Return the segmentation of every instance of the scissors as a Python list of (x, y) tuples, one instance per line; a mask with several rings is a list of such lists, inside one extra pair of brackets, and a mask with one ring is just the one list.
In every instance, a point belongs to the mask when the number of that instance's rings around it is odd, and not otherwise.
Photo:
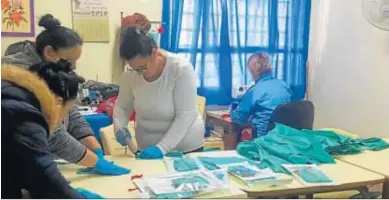
[[(135, 157), (141, 152), (138, 150), (133, 153), (135, 156)], [(124, 154), (127, 155), (128, 148), (126, 145)]]

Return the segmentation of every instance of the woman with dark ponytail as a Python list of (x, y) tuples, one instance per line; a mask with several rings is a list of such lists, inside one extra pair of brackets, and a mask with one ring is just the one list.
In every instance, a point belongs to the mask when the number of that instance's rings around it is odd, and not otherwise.
[[(76, 62), (81, 55), (83, 42), (81, 37), (73, 30), (61, 25), (59, 21), (50, 14), (46, 14), (39, 21), (39, 26), (46, 28), (37, 37), (35, 42), (27, 41), (20, 42), (10, 45), (7, 49), (5, 55), (2, 59), (2, 63), (16, 65), (25, 68), (43, 61), (50, 62), (58, 62), (61, 60), (65, 60), (71, 63), (71, 68), (74, 69)], [(76, 163), (82, 165), (95, 168), (96, 172), (107, 175), (120, 175), (129, 173), (129, 170), (108, 162), (104, 165), (97, 165), (99, 161), (104, 159), (102, 149), (99, 143), (95, 137), (93, 131), (89, 125), (85, 120), (76, 107), (72, 107), (65, 116), (63, 122), (54, 130), (54, 134), (50, 135), (49, 144), (51, 150), (53, 154), (72, 163)]]
[(2, 191), (1, 198), (22, 198), (22, 189), (27, 190), (31, 198), (100, 198), (100, 196), (84, 190), (77, 191), (70, 187), (67, 181), (58, 170), (50, 150), (48, 139), (50, 135), (72, 106), (77, 96), (78, 85), (85, 80), (76, 74), (71, 68), (71, 63), (65, 61), (61, 61), (56, 63), (50, 62), (44, 62), (30, 67), (30, 70), (12, 65), (2, 65), (1, 70), (1, 112), (2, 116), (1, 121), (2, 125), (1, 129), (2, 135), (2, 183), (1, 189)]

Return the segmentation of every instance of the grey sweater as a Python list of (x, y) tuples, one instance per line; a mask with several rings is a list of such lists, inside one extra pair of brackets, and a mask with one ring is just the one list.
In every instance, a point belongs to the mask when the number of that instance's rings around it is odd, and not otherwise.
[(123, 73), (121, 77), (119, 95), (114, 110), (114, 124), (115, 130), (127, 127), (129, 116), (134, 109), (136, 113), (136, 133), (135, 137), (140, 150), (150, 146), (156, 145), (165, 153), (172, 151), (190, 152), (203, 146), (204, 134), (204, 123), (196, 108), (197, 104), (197, 92), (195, 71), (189, 61), (173, 53), (168, 53), (166, 64), (162, 75), (156, 80), (152, 82), (146, 81), (143, 76), (131, 71)]
[[(94, 136), (93, 132), (89, 125), (77, 109), (74, 106), (69, 112), (62, 122), (55, 130), (54, 134), (50, 134), (49, 139), (49, 145), (53, 154), (56, 156), (66, 160), (73, 163), (77, 163), (83, 158), (86, 153), (86, 147), (81, 143), (79, 141), (89, 136)], [(2, 64), (11, 64), (18, 65), (22, 67), (27, 67), (38, 63), (42, 61), (40, 57), (36, 52), (34, 43), (29, 41), (25, 41), (21, 42), (15, 43), (6, 48), (5, 56), (1, 58)]]

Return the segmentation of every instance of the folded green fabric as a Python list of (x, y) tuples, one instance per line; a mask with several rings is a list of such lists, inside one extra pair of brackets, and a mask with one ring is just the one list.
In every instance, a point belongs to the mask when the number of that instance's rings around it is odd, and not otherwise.
[(218, 165), (224, 165), (244, 162), (249, 160), (243, 158), (237, 157), (197, 157), (207, 170), (214, 170), (219, 169)]
[(173, 162), (173, 166), (176, 171), (180, 172), (184, 172), (196, 170), (200, 169), (200, 168), (196, 162), (195, 159), (191, 158), (182, 158), (180, 159), (175, 159)]
[(207, 148), (205, 147), (203, 151), (204, 152), (209, 152), (216, 151), (220, 151), (220, 148)]

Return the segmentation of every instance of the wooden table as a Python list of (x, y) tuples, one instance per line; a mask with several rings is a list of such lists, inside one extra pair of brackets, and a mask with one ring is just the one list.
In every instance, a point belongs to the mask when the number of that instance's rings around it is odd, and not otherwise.
[[(320, 193), (351, 190), (358, 189), (363, 186), (379, 184), (384, 182), (385, 178), (384, 176), (338, 160), (336, 164), (324, 164), (319, 166), (336, 182), (340, 185), (332, 186), (306, 186), (294, 179), (291, 183), (281, 186), (261, 186), (249, 187), (232, 176), (230, 177), (233, 181), (233, 185), (241, 189), (247, 193), (249, 197), (257, 198), (260, 197), (280, 197), (287, 196), (308, 195)], [(217, 152), (193, 153), (189, 156), (205, 156), (212, 157), (235, 156), (240, 156), (234, 151), (221, 151)]]
[(235, 150), (238, 143), (239, 143), (240, 139), (240, 135), (239, 130), (236, 130), (236, 125), (235, 127), (230, 118), (222, 118), (221, 116), (224, 114), (229, 114), (228, 110), (221, 110), (219, 111), (208, 111), (206, 112), (207, 116), (206, 118), (208, 124), (212, 124), (214, 126), (218, 126), (223, 128), (223, 133), (224, 150)]
[[(359, 154), (354, 155), (338, 156), (335, 158), (337, 159), (353, 165), (358, 166), (365, 169), (382, 175), (386, 177), (386, 181), (383, 185), (383, 191), (382, 198), (385, 199), (389, 199), (389, 149), (383, 149), (385, 150), (377, 151), (365, 151)], [(389, 138), (386, 138), (385, 141), (389, 142)]]
[[(135, 191), (129, 192), (128, 189), (135, 187), (130, 178), (132, 175), (141, 174), (145, 176), (162, 175), (166, 175), (167, 171), (163, 161), (161, 160), (136, 160), (128, 156), (122, 156), (108, 157), (106, 158), (113, 161), (117, 164), (121, 166), (130, 168), (132, 171), (130, 175), (116, 176), (92, 175), (80, 175), (76, 174), (76, 170), (82, 166), (71, 164), (58, 165), (60, 170), (67, 180), (71, 181), (71, 185), (76, 188), (84, 188), (96, 193), (106, 198), (139, 198), (139, 191)], [(247, 194), (241, 190), (235, 187), (231, 187), (228, 191), (220, 191), (204, 195), (198, 196), (195, 198), (231, 198), (236, 199), (247, 198)]]

